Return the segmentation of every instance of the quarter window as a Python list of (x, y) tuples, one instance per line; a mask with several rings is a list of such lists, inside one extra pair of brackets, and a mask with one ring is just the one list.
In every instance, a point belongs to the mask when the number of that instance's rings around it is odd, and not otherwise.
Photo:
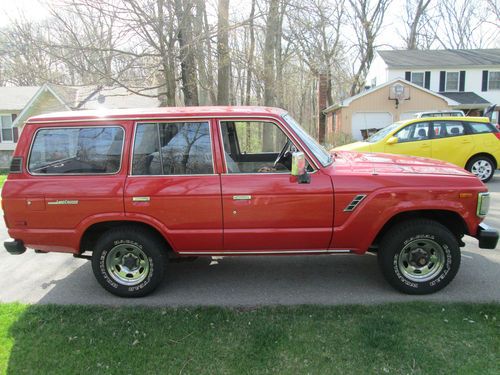
[(470, 130), (470, 133), (474, 134), (487, 133), (497, 132), (497, 130), (494, 125), (492, 125), (488, 123), (478, 123), (470, 122), (469, 121), (468, 126)]
[(79, 128), (58, 128), (42, 129), (37, 132), (32, 147), (28, 166), (29, 172), (37, 174), (113, 174), (118, 172), (120, 168), (124, 137), (124, 130), (119, 127), (83, 127)]
[(489, 71), (488, 89), (491, 90), (499, 90), (500, 88), (500, 71), (491, 71), (490, 73)]
[(137, 125), (134, 143), (134, 151), (132, 165), (132, 175), (176, 175), (199, 174), (214, 174), (209, 126), (208, 122), (176, 122), (174, 123), (143, 123)]
[(457, 72), (447, 72), (446, 75), (446, 83), (445, 90), (448, 91), (458, 91), (459, 87), (459, 73)]

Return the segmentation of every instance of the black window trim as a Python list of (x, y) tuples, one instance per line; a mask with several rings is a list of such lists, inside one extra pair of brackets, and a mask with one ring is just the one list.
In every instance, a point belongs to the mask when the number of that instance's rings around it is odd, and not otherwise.
[[(191, 176), (195, 177), (204, 176), (212, 176), (217, 175), (214, 154), (214, 146), (212, 128), (212, 122), (210, 118), (203, 117), (194, 119), (187, 118), (171, 119), (165, 119), (157, 118), (149, 120), (148, 119), (135, 121), (134, 124), (132, 142), (130, 150), (129, 167), (127, 177), (139, 178), (150, 177), (161, 177), (165, 178), (174, 177), (182, 177)], [(132, 170), (136, 136), (138, 125), (145, 124), (150, 124), (152, 123), (156, 124), (165, 123), (208, 123), (210, 142), (212, 165), (212, 169), (213, 173), (203, 174), (163, 174), (145, 175), (133, 174)], [(158, 125), (157, 128), (159, 130)]]
[[(126, 131), (123, 125), (119, 124), (114, 125), (106, 125), (97, 124), (93, 125), (84, 125), (62, 126), (46, 126), (38, 128), (34, 133), (31, 140), (30, 148), (27, 159), (26, 164), (26, 169), (28, 174), (34, 176), (94, 176), (104, 176), (117, 175), (121, 173), (123, 165), (123, 160), (125, 145), (126, 135)], [(38, 133), (43, 130), (60, 129), (85, 129), (87, 128), (93, 129), (98, 128), (118, 128), (122, 130), (123, 134), (121, 150), (120, 155), (120, 162), (118, 170), (116, 172), (108, 173), (41, 173), (31, 172), (29, 167), (30, 165), (31, 156), (35, 140)]]

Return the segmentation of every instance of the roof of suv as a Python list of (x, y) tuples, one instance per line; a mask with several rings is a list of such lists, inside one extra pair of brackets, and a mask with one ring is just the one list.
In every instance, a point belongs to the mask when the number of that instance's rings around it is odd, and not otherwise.
[(27, 120), (27, 124), (32, 123), (54, 121), (60, 122), (66, 121), (104, 120), (115, 119), (140, 119), (170, 117), (184, 117), (188, 116), (199, 117), (221, 117), (244, 116), (280, 116), (286, 113), (284, 109), (270, 107), (248, 106), (202, 106), (198, 107), (163, 107), (151, 108), (129, 109), (116, 109), (90, 110), (59, 112), (33, 116)]

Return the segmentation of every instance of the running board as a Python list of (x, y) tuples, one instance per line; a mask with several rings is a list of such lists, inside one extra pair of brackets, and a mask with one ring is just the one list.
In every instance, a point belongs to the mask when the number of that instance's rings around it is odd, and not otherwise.
[(222, 256), (227, 255), (259, 255), (266, 254), (264, 255), (274, 254), (278, 255), (293, 254), (317, 254), (322, 253), (326, 254), (333, 253), (351, 253), (351, 250), (347, 250), (341, 249), (343, 250), (298, 250), (288, 251), (284, 250), (280, 251), (269, 251), (265, 250), (261, 251), (238, 251), (216, 252), (178, 252), (179, 255), (205, 255), (209, 256), (216, 255)]

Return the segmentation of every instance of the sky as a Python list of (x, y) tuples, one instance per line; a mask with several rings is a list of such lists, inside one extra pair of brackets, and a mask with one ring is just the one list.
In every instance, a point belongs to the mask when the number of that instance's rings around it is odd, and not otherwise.
[(10, 18), (16, 18), (21, 14), (28, 19), (41, 19), (47, 16), (48, 12), (46, 8), (42, 4), (39, 0), (0, 0), (0, 24), (3, 25), (9, 23)]

